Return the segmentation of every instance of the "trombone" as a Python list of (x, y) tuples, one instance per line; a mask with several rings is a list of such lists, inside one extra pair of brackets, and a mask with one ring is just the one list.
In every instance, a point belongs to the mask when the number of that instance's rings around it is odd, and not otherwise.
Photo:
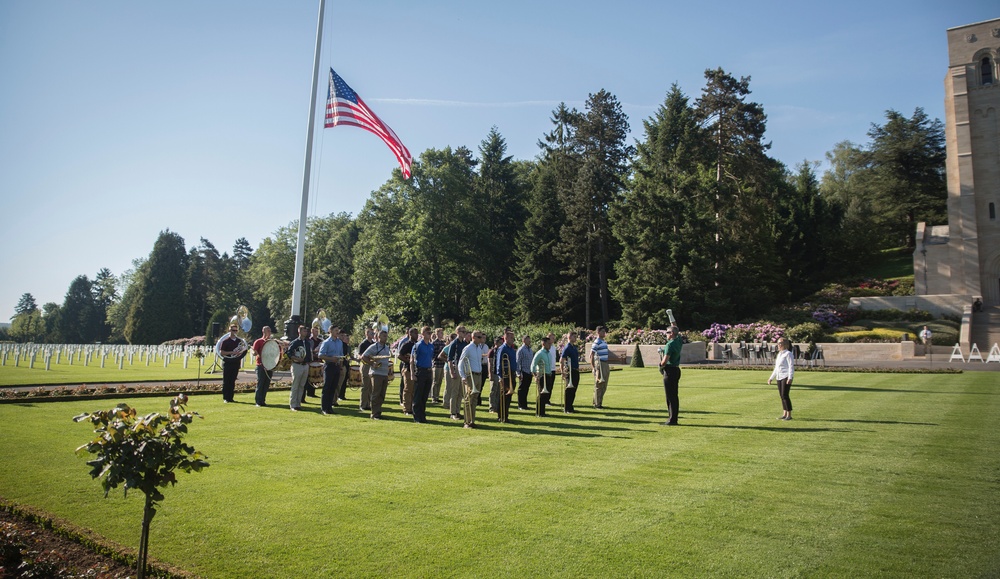
[(474, 393), (475, 382), (471, 368), (471, 362), (467, 357), (464, 361), (464, 366), (466, 378), (461, 380), (463, 397), (462, 399), (463, 409), (466, 424), (472, 424), (474, 419), (473, 412), (473, 404), (472, 397)]
[(548, 374), (547, 372), (548, 366), (544, 363), (542, 367), (534, 366), (532, 369), (537, 376), (536, 383), (535, 410), (536, 417), (543, 417), (545, 408), (545, 402), (541, 395), (550, 393), (548, 386), (547, 379)]
[(566, 410), (566, 391), (569, 386), (571, 379), (571, 374), (569, 360), (564, 357), (560, 362), (560, 369), (562, 380), (562, 399), (561, 403)]

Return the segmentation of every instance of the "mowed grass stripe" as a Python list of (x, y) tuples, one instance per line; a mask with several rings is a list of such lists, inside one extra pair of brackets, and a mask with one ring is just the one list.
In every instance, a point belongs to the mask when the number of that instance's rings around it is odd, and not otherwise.
[[(975, 575), (994, 569), (997, 534), (995, 502), (984, 508), (997, 489), (996, 435), (997, 402), (989, 382), (977, 375), (935, 376), (799, 373), (792, 391), (796, 421), (775, 421), (781, 410), (774, 387), (766, 385), (767, 372), (683, 371), (680, 428), (659, 426), (665, 418), (662, 388), (655, 369), (614, 372), (605, 412), (585, 408), (592, 387), (584, 384), (578, 396), (580, 414), (539, 419), (514, 411), (515, 425), (501, 426), (480, 406), (481, 429), (469, 433), (433, 407), (430, 426), (408, 423), (392, 408), (389, 420), (375, 423), (342, 408), (334, 418), (242, 404), (222, 405), (216, 396), (196, 396), (191, 407), (207, 417), (193, 426), (189, 442), (209, 455), (212, 467), (172, 488), (153, 524), (151, 554), (209, 577), (270, 576), (617, 576), (724, 575), (772, 576), (869, 574), (950, 576), (956, 568)], [(90, 431), (67, 417), (99, 406), (92, 402), (62, 402), (20, 408), (0, 406), (4, 462), (39, 464), (38, 473), (0, 473), (0, 494), (86, 525), (125, 545), (136, 542), (141, 501), (116, 494), (105, 501), (72, 449), (85, 441)], [(166, 400), (140, 399), (140, 411), (160, 410)], [(273, 403), (287, 402), (286, 393), (275, 393)]]

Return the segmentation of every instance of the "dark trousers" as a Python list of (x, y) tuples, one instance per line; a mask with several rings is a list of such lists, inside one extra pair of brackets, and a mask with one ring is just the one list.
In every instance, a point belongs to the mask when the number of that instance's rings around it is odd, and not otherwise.
[(572, 369), (570, 372), (570, 383), (566, 386), (565, 394), (564, 409), (569, 412), (575, 412), (574, 405), (575, 397), (577, 392), (580, 378), (579, 369)]
[(224, 400), (233, 401), (236, 382), (240, 368), (240, 360), (223, 361), (223, 373), (222, 396)]
[(518, 408), (528, 408), (528, 394), (530, 390), (530, 386), (533, 378), (533, 374), (529, 372), (520, 372), (520, 380), (517, 392), (518, 398)]
[(422, 368), (418, 367), (415, 379), (415, 390), (412, 404), (414, 421), (420, 423), (426, 422), (426, 414), (427, 398), (431, 388), (433, 380), (433, 372), (432, 368)]
[(790, 386), (787, 379), (778, 379), (777, 384), (778, 390), (782, 405), (783, 411), (792, 412), (792, 404), (789, 396), (791, 384)]
[(266, 403), (266, 397), (271, 381), (272, 371), (266, 369), (261, 365), (256, 366), (257, 385), (255, 395), (255, 403), (260, 406), (264, 406)]
[(545, 410), (551, 398), (551, 393), (554, 381), (554, 374), (540, 374), (538, 383), (536, 386), (538, 390), (538, 403), (536, 409), (536, 416), (542, 417), (546, 415)]
[(339, 387), (339, 391), (338, 395), (340, 399), (346, 400), (346, 394), (348, 387), (348, 382), (350, 375), (350, 365), (344, 365), (342, 372), (345, 374), (342, 378), (342, 383)]
[(338, 386), (341, 368), (340, 363), (326, 363), (324, 370), (324, 384), (321, 397), (321, 409), (325, 412), (332, 412), (336, 402), (336, 390)]
[(509, 417), (509, 411), (514, 393), (507, 394), (508, 389), (511, 385), (516, 384), (516, 380), (515, 376), (502, 376), (502, 377), (499, 383), (497, 403), (497, 410), (499, 413), (500, 405), (503, 405), (504, 411), (504, 416)]
[(679, 407), (679, 399), (678, 392), (681, 375), (681, 368), (678, 366), (668, 365), (664, 367), (663, 380), (667, 405), (669, 414), (668, 422), (673, 424), (677, 423)]

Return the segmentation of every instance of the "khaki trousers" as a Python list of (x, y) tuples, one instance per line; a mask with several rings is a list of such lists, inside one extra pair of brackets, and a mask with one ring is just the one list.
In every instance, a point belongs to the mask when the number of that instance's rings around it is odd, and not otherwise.
[(382, 412), (382, 408), (386, 395), (388, 383), (388, 377), (381, 375), (370, 375), (371, 389), (370, 400), (372, 417), (380, 417)]
[(595, 386), (593, 404), (596, 406), (603, 406), (603, 399), (608, 386), (608, 378), (610, 370), (609, 361), (598, 361), (597, 371), (594, 376), (595, 380)]

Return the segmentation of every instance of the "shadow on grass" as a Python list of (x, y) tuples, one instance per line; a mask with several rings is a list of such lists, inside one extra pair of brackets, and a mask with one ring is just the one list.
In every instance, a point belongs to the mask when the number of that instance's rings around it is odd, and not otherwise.
[(871, 424), (905, 425), (930, 426), (941, 426), (937, 423), (921, 422), (893, 421), (894, 420), (872, 420), (850, 419), (817, 419), (814, 421), (829, 422), (848, 423)]
[(796, 389), (822, 391), (863, 392), (909, 393), (928, 394), (967, 395), (982, 395), (999, 396), (1000, 392), (967, 392), (926, 390), (883, 388), (861, 387), (835, 385), (803, 385), (796, 382), (791, 388)]
[[(710, 428), (744, 430), (756, 430), (772, 432), (797, 432), (801, 433), (818, 432), (875, 432), (870, 430), (866, 430), (843, 428), (807, 427), (783, 426), (761, 426), (739, 425), (721, 425), (695, 424), (682, 422), (678, 426), (682, 428)], [(673, 427), (664, 427), (667, 428), (675, 428)]]

